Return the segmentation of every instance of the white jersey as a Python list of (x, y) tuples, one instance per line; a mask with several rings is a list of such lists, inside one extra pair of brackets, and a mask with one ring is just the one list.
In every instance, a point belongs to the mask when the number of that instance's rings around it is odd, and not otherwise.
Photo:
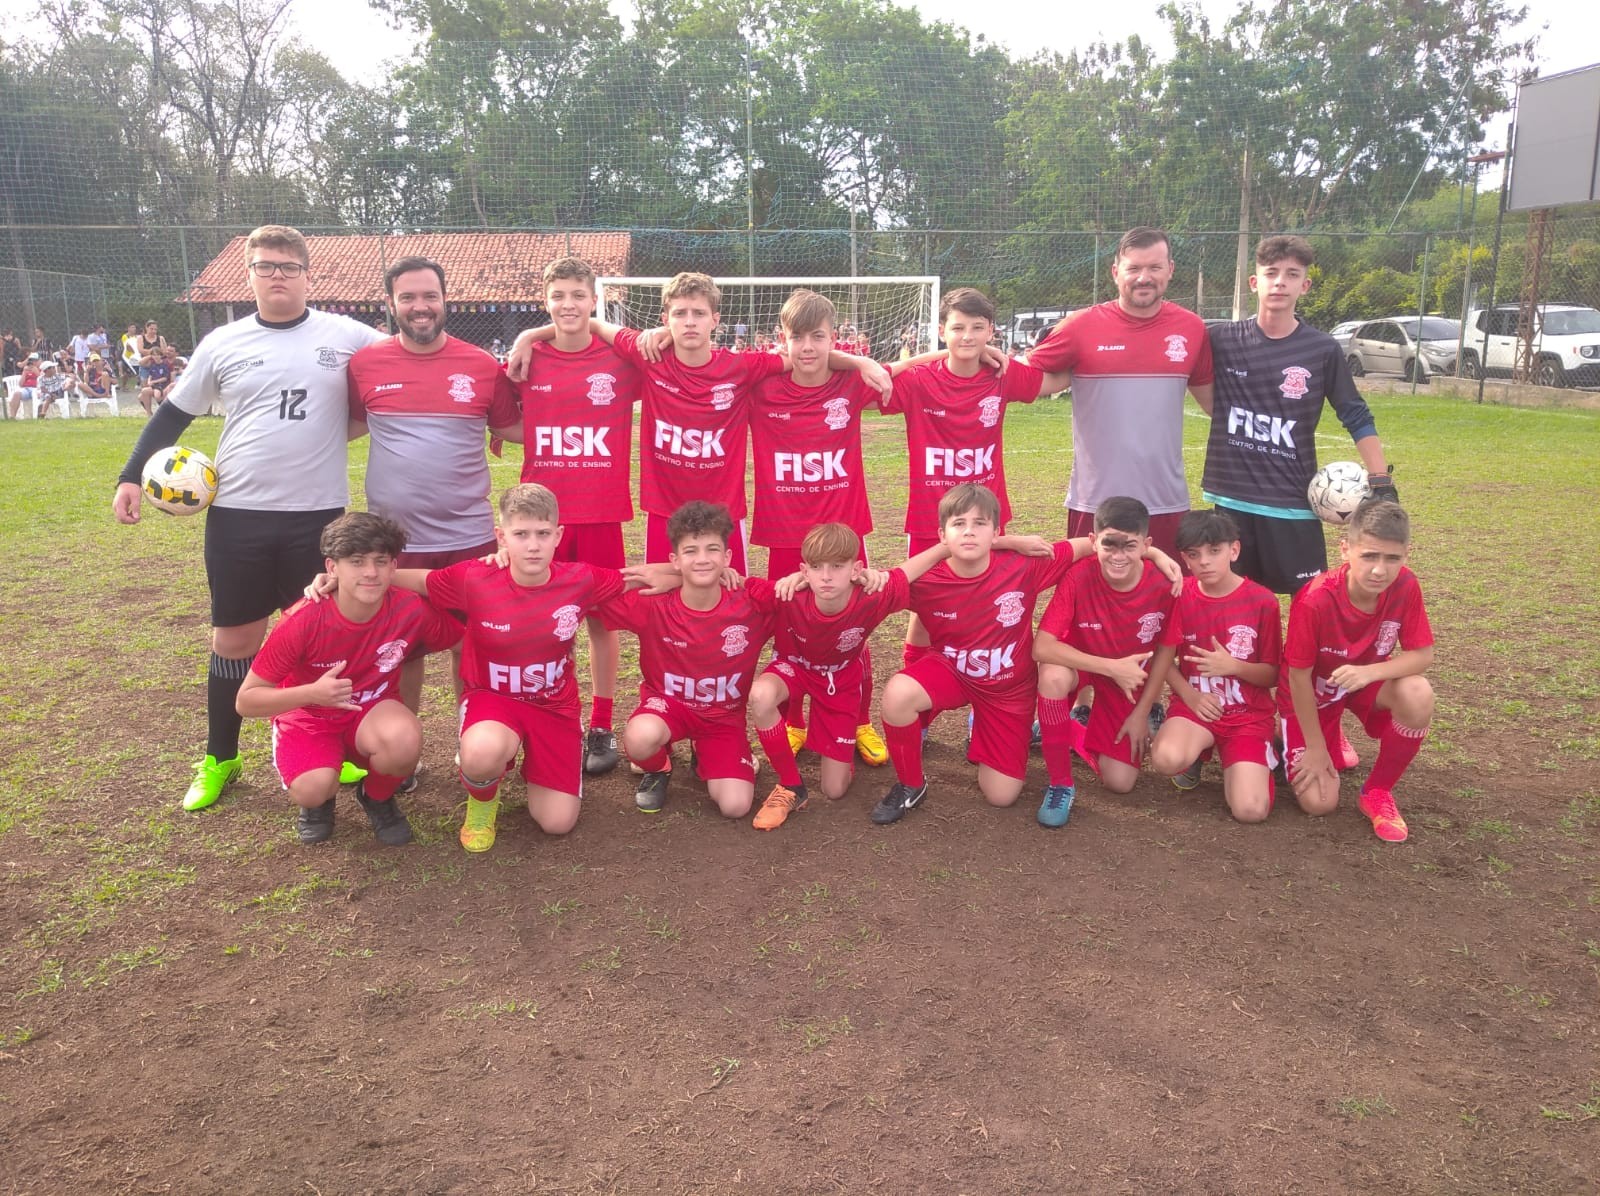
[(221, 404), (224, 422), (216, 459), (218, 490), (214, 505), (224, 508), (269, 511), (311, 511), (344, 507), (349, 499), (347, 441), (349, 411), (346, 365), (354, 351), (386, 338), (376, 329), (345, 317), (308, 309), (303, 318), (288, 326), (274, 326), (254, 315), (219, 328), (204, 337), (167, 400), (192, 415), (204, 414), (215, 400)]

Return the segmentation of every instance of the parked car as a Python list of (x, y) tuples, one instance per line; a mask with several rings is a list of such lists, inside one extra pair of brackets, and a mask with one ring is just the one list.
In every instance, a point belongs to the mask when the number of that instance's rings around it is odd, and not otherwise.
[(1030, 349), (1046, 338), (1060, 320), (1072, 310), (1068, 307), (1016, 312), (1006, 327), (1007, 348), (1022, 351)]
[[(1600, 385), (1600, 311), (1584, 305), (1546, 304), (1534, 308), (1533, 347), (1533, 382), (1552, 387)], [(1461, 370), (1463, 376), (1511, 376), (1516, 366), (1519, 342), (1517, 331), (1520, 310), (1514, 304), (1470, 312)]]
[(1350, 337), (1346, 358), (1352, 374), (1359, 377), (1365, 374), (1397, 374), (1409, 380), (1424, 381), (1433, 374), (1454, 374), (1461, 325), (1457, 321), (1435, 316), (1381, 319), (1360, 324)]
[(1338, 324), (1330, 331), (1330, 335), (1338, 343), (1342, 351), (1348, 353), (1351, 335), (1366, 321), (1358, 320), (1350, 320)]

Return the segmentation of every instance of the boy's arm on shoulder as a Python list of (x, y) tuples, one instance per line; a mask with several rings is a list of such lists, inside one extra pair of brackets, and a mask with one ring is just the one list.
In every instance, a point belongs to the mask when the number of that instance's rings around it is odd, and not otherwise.
[(891, 376), (897, 377), (902, 373), (914, 367), (928, 364), (945, 359), (947, 355), (944, 351), (929, 351), (912, 357), (890, 363), (888, 369)]
[(425, 569), (397, 568), (392, 576), (392, 584), (400, 588), (427, 598), (429, 594), (427, 582), (432, 570)]
[(897, 567), (906, 577), (908, 582), (914, 582), (924, 575), (928, 570), (949, 557), (950, 552), (942, 541), (908, 558)]

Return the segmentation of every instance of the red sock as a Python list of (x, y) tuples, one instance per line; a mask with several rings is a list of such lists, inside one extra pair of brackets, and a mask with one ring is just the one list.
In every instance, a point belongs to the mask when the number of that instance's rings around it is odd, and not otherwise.
[(791, 727), (798, 729), (805, 729), (806, 725), (804, 710), (804, 691), (790, 695), (781, 708), (782, 722)]
[(464, 788), (472, 799), (487, 802), (494, 800), (502, 779), (498, 778), (486, 785), (477, 785), (467, 778), (464, 773), (460, 773), (461, 779)]
[(661, 749), (652, 757), (634, 760), (636, 764), (646, 772), (653, 772), (668, 771), (670, 767), (670, 744)]
[(884, 731), (892, 765), (899, 781), (911, 788), (920, 788), (925, 784), (922, 761), (922, 728), (919, 722), (900, 726), (884, 723)]
[(790, 747), (784, 722), (780, 719), (775, 725), (765, 729), (757, 728), (756, 733), (768, 760), (772, 764), (780, 783), (787, 788), (793, 789), (802, 783), (794, 753)]
[(858, 712), (857, 727), (871, 723), (871, 706), (873, 690), (873, 676), (870, 646), (863, 648), (861, 656), (862, 666), (862, 684)]
[(404, 778), (388, 776), (370, 770), (361, 783), (363, 792), (371, 801), (385, 801), (391, 799)]
[(908, 668), (930, 652), (930, 645), (919, 645), (906, 642), (903, 647), (903, 668)]
[(593, 696), (591, 703), (590, 729), (611, 729), (614, 715), (614, 698)]
[(1083, 729), (1071, 717), (1072, 702), (1070, 698), (1057, 699), (1040, 696), (1038, 700), (1038, 711), (1041, 731), (1041, 743), (1049, 784), (1069, 786), (1073, 784), (1072, 754)]
[(1401, 776), (1417, 755), (1428, 732), (1427, 728), (1418, 729), (1405, 726), (1392, 719), (1379, 738), (1379, 751), (1364, 789), (1392, 790)]

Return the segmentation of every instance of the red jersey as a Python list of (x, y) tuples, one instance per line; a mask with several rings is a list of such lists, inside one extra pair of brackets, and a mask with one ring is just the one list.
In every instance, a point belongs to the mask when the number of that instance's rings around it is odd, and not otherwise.
[(638, 638), (642, 697), (657, 695), (673, 699), (707, 719), (744, 726), (749, 693), (763, 647), (772, 636), (778, 620), (778, 603), (772, 582), (750, 577), (740, 589), (722, 589), (718, 605), (710, 611), (694, 611), (684, 604), (678, 591), (650, 596), (634, 591), (622, 594), (606, 603), (600, 612), (608, 626), (632, 631)]
[(1034, 402), (1041, 387), (1044, 372), (1024, 363), (1013, 362), (1002, 377), (984, 369), (970, 379), (952, 373), (945, 359), (910, 368), (896, 376), (884, 411), (905, 415), (910, 479), (904, 531), (915, 537), (938, 537), (937, 507), (948, 488), (963, 482), (981, 483), (994, 492), (1000, 503), (1000, 526), (1003, 530), (1011, 515), (1003, 463), (1004, 406), (1012, 402)]
[(430, 601), (445, 611), (460, 612), (466, 623), (460, 673), (465, 690), (484, 690), (548, 707), (578, 708), (579, 696), (574, 674), (573, 646), (579, 624), (595, 607), (623, 592), (624, 582), (619, 572), (580, 563), (552, 563), (548, 580), (541, 586), (525, 586), (517, 582), (510, 571), (472, 559), (428, 574), (427, 582)]
[(841, 612), (827, 615), (818, 609), (815, 596), (809, 589), (799, 591), (790, 602), (779, 604), (780, 616), (774, 639), (775, 656), (800, 668), (824, 675), (838, 674), (859, 665), (871, 632), (891, 614), (908, 608), (911, 600), (911, 584), (902, 569), (889, 570), (887, 585), (875, 594), (867, 594), (858, 586), (852, 586), (849, 602)]
[(800, 386), (790, 373), (767, 379), (755, 389), (750, 413), (756, 498), (751, 540), (758, 545), (798, 548), (809, 529), (823, 522), (842, 522), (864, 538), (873, 529), (863, 469), (860, 412), (877, 398), (858, 371), (836, 371), (819, 387)]
[(1197, 647), (1212, 651), (1219, 642), (1237, 661), (1278, 665), (1282, 654), (1282, 618), (1276, 595), (1248, 578), (1229, 595), (1216, 599), (1205, 594), (1194, 577), (1185, 577), (1183, 589), (1160, 636), (1160, 643), (1177, 648), (1177, 666), (1184, 679), (1199, 692), (1212, 694), (1222, 706), (1222, 722), (1270, 720), (1275, 708), (1269, 687), (1255, 686), (1236, 677), (1206, 677), (1184, 662), (1185, 649)]
[(1141, 575), (1131, 591), (1116, 591), (1105, 581), (1098, 559), (1092, 556), (1076, 564), (1058, 587), (1040, 621), (1039, 631), (1051, 633), (1058, 641), (1095, 656), (1111, 659), (1155, 651), (1174, 604), (1169, 580), (1150, 561), (1144, 561)]
[(633, 408), (640, 395), (640, 378), (636, 369), (600, 338), (593, 338), (587, 348), (574, 352), (562, 351), (547, 341), (533, 344), (528, 380), (520, 385), (524, 439), (521, 482), (544, 484), (557, 495), (563, 524), (618, 523), (632, 520), (634, 512), (630, 490)]
[[(302, 599), (288, 610), (267, 637), (251, 666), (256, 675), (282, 689), (313, 683), (341, 660), (345, 663), (340, 675), (353, 683), (351, 701), (365, 710), (386, 699), (398, 699), (399, 667), (406, 660), (421, 653), (448, 649), (461, 639), (462, 627), (414, 593), (390, 588), (374, 617), (363, 623), (352, 622), (341, 613), (334, 597), (317, 602)], [(330, 707), (306, 706), (277, 717), (343, 720), (352, 712)]]
[(1393, 584), (1379, 596), (1376, 610), (1370, 613), (1355, 608), (1348, 595), (1349, 563), (1345, 563), (1308, 581), (1291, 602), (1278, 689), (1278, 708), (1285, 716), (1293, 712), (1287, 670), (1311, 668), (1318, 708), (1324, 708), (1342, 700), (1347, 692), (1327, 679), (1342, 664), (1363, 665), (1386, 660), (1399, 648), (1409, 650), (1431, 646), (1434, 641), (1416, 575), (1404, 566)]
[(643, 375), (643, 400), (640, 430), (641, 504), (647, 513), (668, 517), (687, 501), (698, 499), (725, 504), (735, 521), (745, 516), (745, 457), (751, 389), (755, 384), (786, 369), (783, 358), (765, 353), (734, 354), (718, 346), (705, 366), (691, 367), (682, 363), (669, 346), (659, 362), (647, 362), (637, 349), (638, 332), (623, 328), (614, 340), (618, 355), (635, 365)]
[(1032, 654), (1032, 615), (1039, 594), (1062, 581), (1073, 561), (1071, 542), (1061, 541), (1050, 557), (1032, 557), (1005, 550), (993, 551), (987, 571), (976, 577), (960, 577), (951, 570), (949, 561), (941, 561), (910, 586), (911, 604), (927, 631), (932, 649), (943, 655), (968, 682), (1008, 696), (1035, 689), (1038, 673)]

